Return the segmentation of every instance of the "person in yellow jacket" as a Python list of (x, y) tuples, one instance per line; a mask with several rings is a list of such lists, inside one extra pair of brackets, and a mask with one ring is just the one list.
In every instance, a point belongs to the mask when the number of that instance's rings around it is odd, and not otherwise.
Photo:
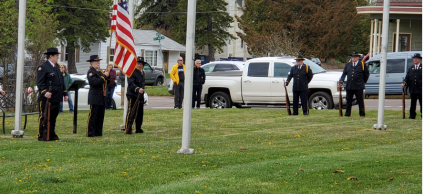
[(183, 98), (184, 94), (184, 90), (185, 70), (185, 66), (183, 63), (183, 59), (182, 57), (178, 57), (177, 64), (173, 66), (171, 71), (170, 76), (173, 81), (174, 95), (175, 96), (174, 101), (175, 104), (174, 109), (181, 109), (182, 107)]

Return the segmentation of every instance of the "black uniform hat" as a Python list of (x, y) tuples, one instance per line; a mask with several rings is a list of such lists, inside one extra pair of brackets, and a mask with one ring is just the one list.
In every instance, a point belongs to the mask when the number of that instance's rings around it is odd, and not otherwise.
[(142, 63), (144, 65), (147, 63), (144, 61), (144, 57), (142, 57), (138, 56), (137, 58), (137, 62), (140, 63)]
[(302, 55), (298, 55), (298, 57), (294, 60), (305, 60), (305, 57), (304, 59)]
[(45, 55), (49, 54), (53, 54), (53, 55), (57, 54), (61, 54), (61, 52), (58, 52), (58, 49), (53, 47), (52, 48), (48, 48), (46, 52), (43, 54), (47, 54)]
[(422, 59), (421, 55), (419, 54), (421, 53), (415, 53), (412, 58), (418, 58)]
[(99, 55), (91, 55), (89, 60), (87, 60), (87, 62), (98, 61), (103, 60), (97, 56)]
[(360, 57), (360, 55), (357, 51), (353, 51), (351, 54), (352, 57)]

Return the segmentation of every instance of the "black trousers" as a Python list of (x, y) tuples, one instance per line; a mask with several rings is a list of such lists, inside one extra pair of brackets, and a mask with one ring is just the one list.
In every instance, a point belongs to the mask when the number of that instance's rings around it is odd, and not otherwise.
[(353, 97), (355, 94), (359, 108), (359, 115), (361, 116), (365, 116), (365, 111), (364, 96), (363, 89), (359, 90), (347, 90), (346, 93), (346, 100), (347, 100), (345, 116), (350, 116), (351, 114), (351, 112)]
[(174, 98), (175, 108), (182, 108), (183, 99), (184, 95), (184, 82), (179, 82), (179, 84), (174, 83), (174, 92), (175, 100)]
[(308, 111), (307, 96), (307, 91), (293, 91), (293, 115), (298, 115), (299, 99), (301, 99), (301, 103), (303, 112), (304, 115), (308, 115)]
[(88, 119), (87, 132), (87, 137), (103, 136), (102, 135), (103, 127), (105, 111), (105, 106), (103, 105), (91, 105), (90, 107), (90, 111)]
[[(136, 131), (140, 131), (142, 129), (141, 127), (143, 123), (144, 105), (144, 99), (142, 96), (140, 103), (139, 101), (139, 106), (137, 112), (136, 118), (135, 119), (136, 127)], [(128, 112), (126, 118), (126, 126), (125, 126), (127, 129), (127, 123), (132, 110), (133, 110), (135, 103), (137, 99), (137, 97), (127, 97), (128, 101)]]
[[(50, 123), (49, 140), (59, 140), (59, 138), (55, 132), (55, 127), (56, 119), (59, 113), (60, 106), (60, 102), (51, 102), (50, 109)], [(38, 101), (39, 105), (39, 127), (38, 140), (41, 141), (43, 140), (43, 123), (44, 119), (48, 119), (43, 117), (43, 115), (45, 111), (46, 100), (40, 100)]]
[(420, 93), (411, 93), (410, 95), (411, 101), (410, 114), (409, 118), (413, 118), (413, 120), (416, 116), (416, 104), (417, 100), (419, 100), (420, 108), (421, 118), (422, 116), (422, 94)]
[(194, 84), (193, 87), (192, 104), (192, 108), (194, 108), (195, 106), (195, 101), (197, 102), (197, 106), (196, 107), (200, 107), (200, 102), (202, 90), (202, 85), (200, 84)]

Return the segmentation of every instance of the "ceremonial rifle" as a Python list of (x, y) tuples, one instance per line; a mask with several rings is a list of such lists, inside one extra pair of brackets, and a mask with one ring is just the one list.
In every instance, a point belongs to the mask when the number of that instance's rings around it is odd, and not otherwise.
[(405, 119), (405, 87), (403, 87), (402, 98), (402, 118)]
[(343, 116), (342, 111), (342, 87), (340, 84), (339, 89), (339, 116), (342, 117)]
[(139, 106), (141, 98), (142, 98), (143, 94), (139, 93), (136, 101), (132, 109), (127, 122), (127, 126), (125, 130), (125, 134), (132, 134), (132, 126), (134, 121), (137, 116)]
[(289, 98), (287, 90), (286, 84), (284, 81), (284, 85), (286, 96), (286, 107), (288, 115), (291, 115), (290, 104)]
[[(50, 98), (47, 98), (45, 107), (43, 115), (43, 141), (47, 141), (49, 140), (50, 130), (50, 107), (51, 103), (50, 102)], [(52, 91), (51, 80), (50, 82), (49, 91), (47, 91), (51, 93)]]

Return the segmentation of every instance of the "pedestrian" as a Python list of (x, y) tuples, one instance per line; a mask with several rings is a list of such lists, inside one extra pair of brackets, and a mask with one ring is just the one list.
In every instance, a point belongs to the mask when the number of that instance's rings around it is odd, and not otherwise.
[(401, 87), (407, 86), (409, 90), (411, 101), (410, 112), (409, 119), (415, 119), (416, 115), (416, 103), (419, 99), (421, 117), (422, 119), (422, 66), (421, 61), (422, 57), (419, 53), (415, 53), (413, 57), (412, 56), (414, 65), (410, 67), (408, 67), (408, 70), (405, 78), (403, 84), (402, 82)]
[(183, 59), (182, 57), (178, 57), (177, 64), (173, 66), (171, 72), (170, 71), (170, 76), (173, 81), (174, 95), (175, 96), (174, 101), (174, 105), (175, 103), (174, 109), (181, 109), (184, 95), (184, 88), (185, 70), (185, 66), (183, 63)]
[(108, 83), (109, 79), (109, 73), (108, 68), (104, 73), (100, 68), (100, 58), (96, 55), (91, 55), (89, 60), (86, 61), (90, 63), (90, 67), (87, 73), (87, 77), (90, 87), (88, 97), (88, 103), (90, 106), (90, 111), (88, 120), (87, 131), (87, 137), (91, 137), (102, 136), (103, 128), (103, 124), (105, 111), (105, 107), (106, 87)]
[[(74, 111), (73, 104), (71, 96), (69, 89), (73, 82), (72, 77), (71, 79), (69, 72), (68, 74), (67, 67), (65, 65), (61, 65), (62, 77), (63, 75), (65, 86), (67, 91), (68, 97), (68, 101), (70, 113), (73, 113)], [(60, 102), (60, 108), (59, 113), (62, 113), (63, 111), (63, 102)]]
[(296, 59), (296, 65), (292, 67), (290, 71), (286, 82), (286, 86), (288, 86), (292, 78), (294, 78), (293, 87), (292, 86), (293, 96), (293, 116), (298, 115), (298, 109), (299, 99), (301, 99), (301, 103), (303, 112), (303, 115), (309, 115), (307, 98), (308, 92), (308, 85), (312, 79), (313, 78), (313, 74), (311, 69), (308, 65), (304, 64), (304, 60), (305, 60), (302, 55), (299, 55)]
[(196, 107), (195, 106), (195, 100), (197, 103), (196, 109), (200, 109), (200, 102), (202, 90), (202, 86), (205, 82), (205, 72), (203, 68), (201, 68), (201, 60), (196, 60), (195, 63), (195, 65), (193, 73), (193, 91), (192, 108)]
[(115, 79), (116, 81), (117, 76), (116, 72), (113, 67), (114, 67), (114, 65), (111, 61), (108, 66), (106, 71), (108, 71), (110, 76), (108, 86), (107, 84), (106, 93), (106, 100), (105, 108), (106, 110), (110, 109), (111, 111), (112, 107), (111, 109), (113, 98), (113, 94), (115, 90), (116, 84)]
[[(137, 57), (137, 64), (136, 68), (133, 73), (128, 79), (128, 86), (126, 96), (127, 94), (128, 102), (128, 112), (126, 120), (128, 122), (129, 121), (128, 117), (129, 117), (131, 112), (135, 106), (134, 106), (139, 94), (142, 95), (139, 104), (137, 111), (136, 118), (134, 119), (136, 124), (136, 129), (135, 133), (142, 133), (144, 132), (141, 127), (143, 123), (144, 105), (144, 98), (145, 76), (146, 74), (143, 69), (146, 62), (144, 61), (144, 57)], [(126, 124), (126, 129), (127, 127), (127, 123)]]
[[(60, 65), (57, 63), (60, 53), (57, 48), (48, 48), (44, 54), (47, 60), (37, 67), (37, 86), (39, 93), (38, 97), (39, 111), (39, 127), (38, 140), (41, 141), (43, 140), (43, 119), (49, 119), (50, 123), (49, 122), (50, 127), (49, 134), (48, 140), (59, 140), (59, 138), (55, 132), (56, 119), (59, 113), (60, 104), (61, 100), (68, 101), (68, 95), (64, 80), (62, 74)], [(50, 107), (49, 111), (50, 113), (50, 118), (45, 118), (43, 115), (45, 108), (47, 99), (49, 99)]]
[(123, 72), (121, 71), (123, 70), (120, 70), (119, 77), (119, 79), (121, 87), (121, 107), (124, 107), (125, 89), (125, 76)]
[(353, 51), (351, 57), (351, 61), (347, 63), (343, 71), (342, 75), (338, 84), (338, 87), (340, 87), (346, 78), (346, 100), (347, 100), (345, 116), (348, 117), (351, 115), (351, 111), (353, 99), (353, 97), (355, 94), (357, 102), (359, 106), (359, 113), (360, 117), (365, 117), (364, 93), (365, 85), (369, 77), (369, 72), (368, 67), (365, 67), (364, 63), (359, 60), (360, 55), (357, 51)]

